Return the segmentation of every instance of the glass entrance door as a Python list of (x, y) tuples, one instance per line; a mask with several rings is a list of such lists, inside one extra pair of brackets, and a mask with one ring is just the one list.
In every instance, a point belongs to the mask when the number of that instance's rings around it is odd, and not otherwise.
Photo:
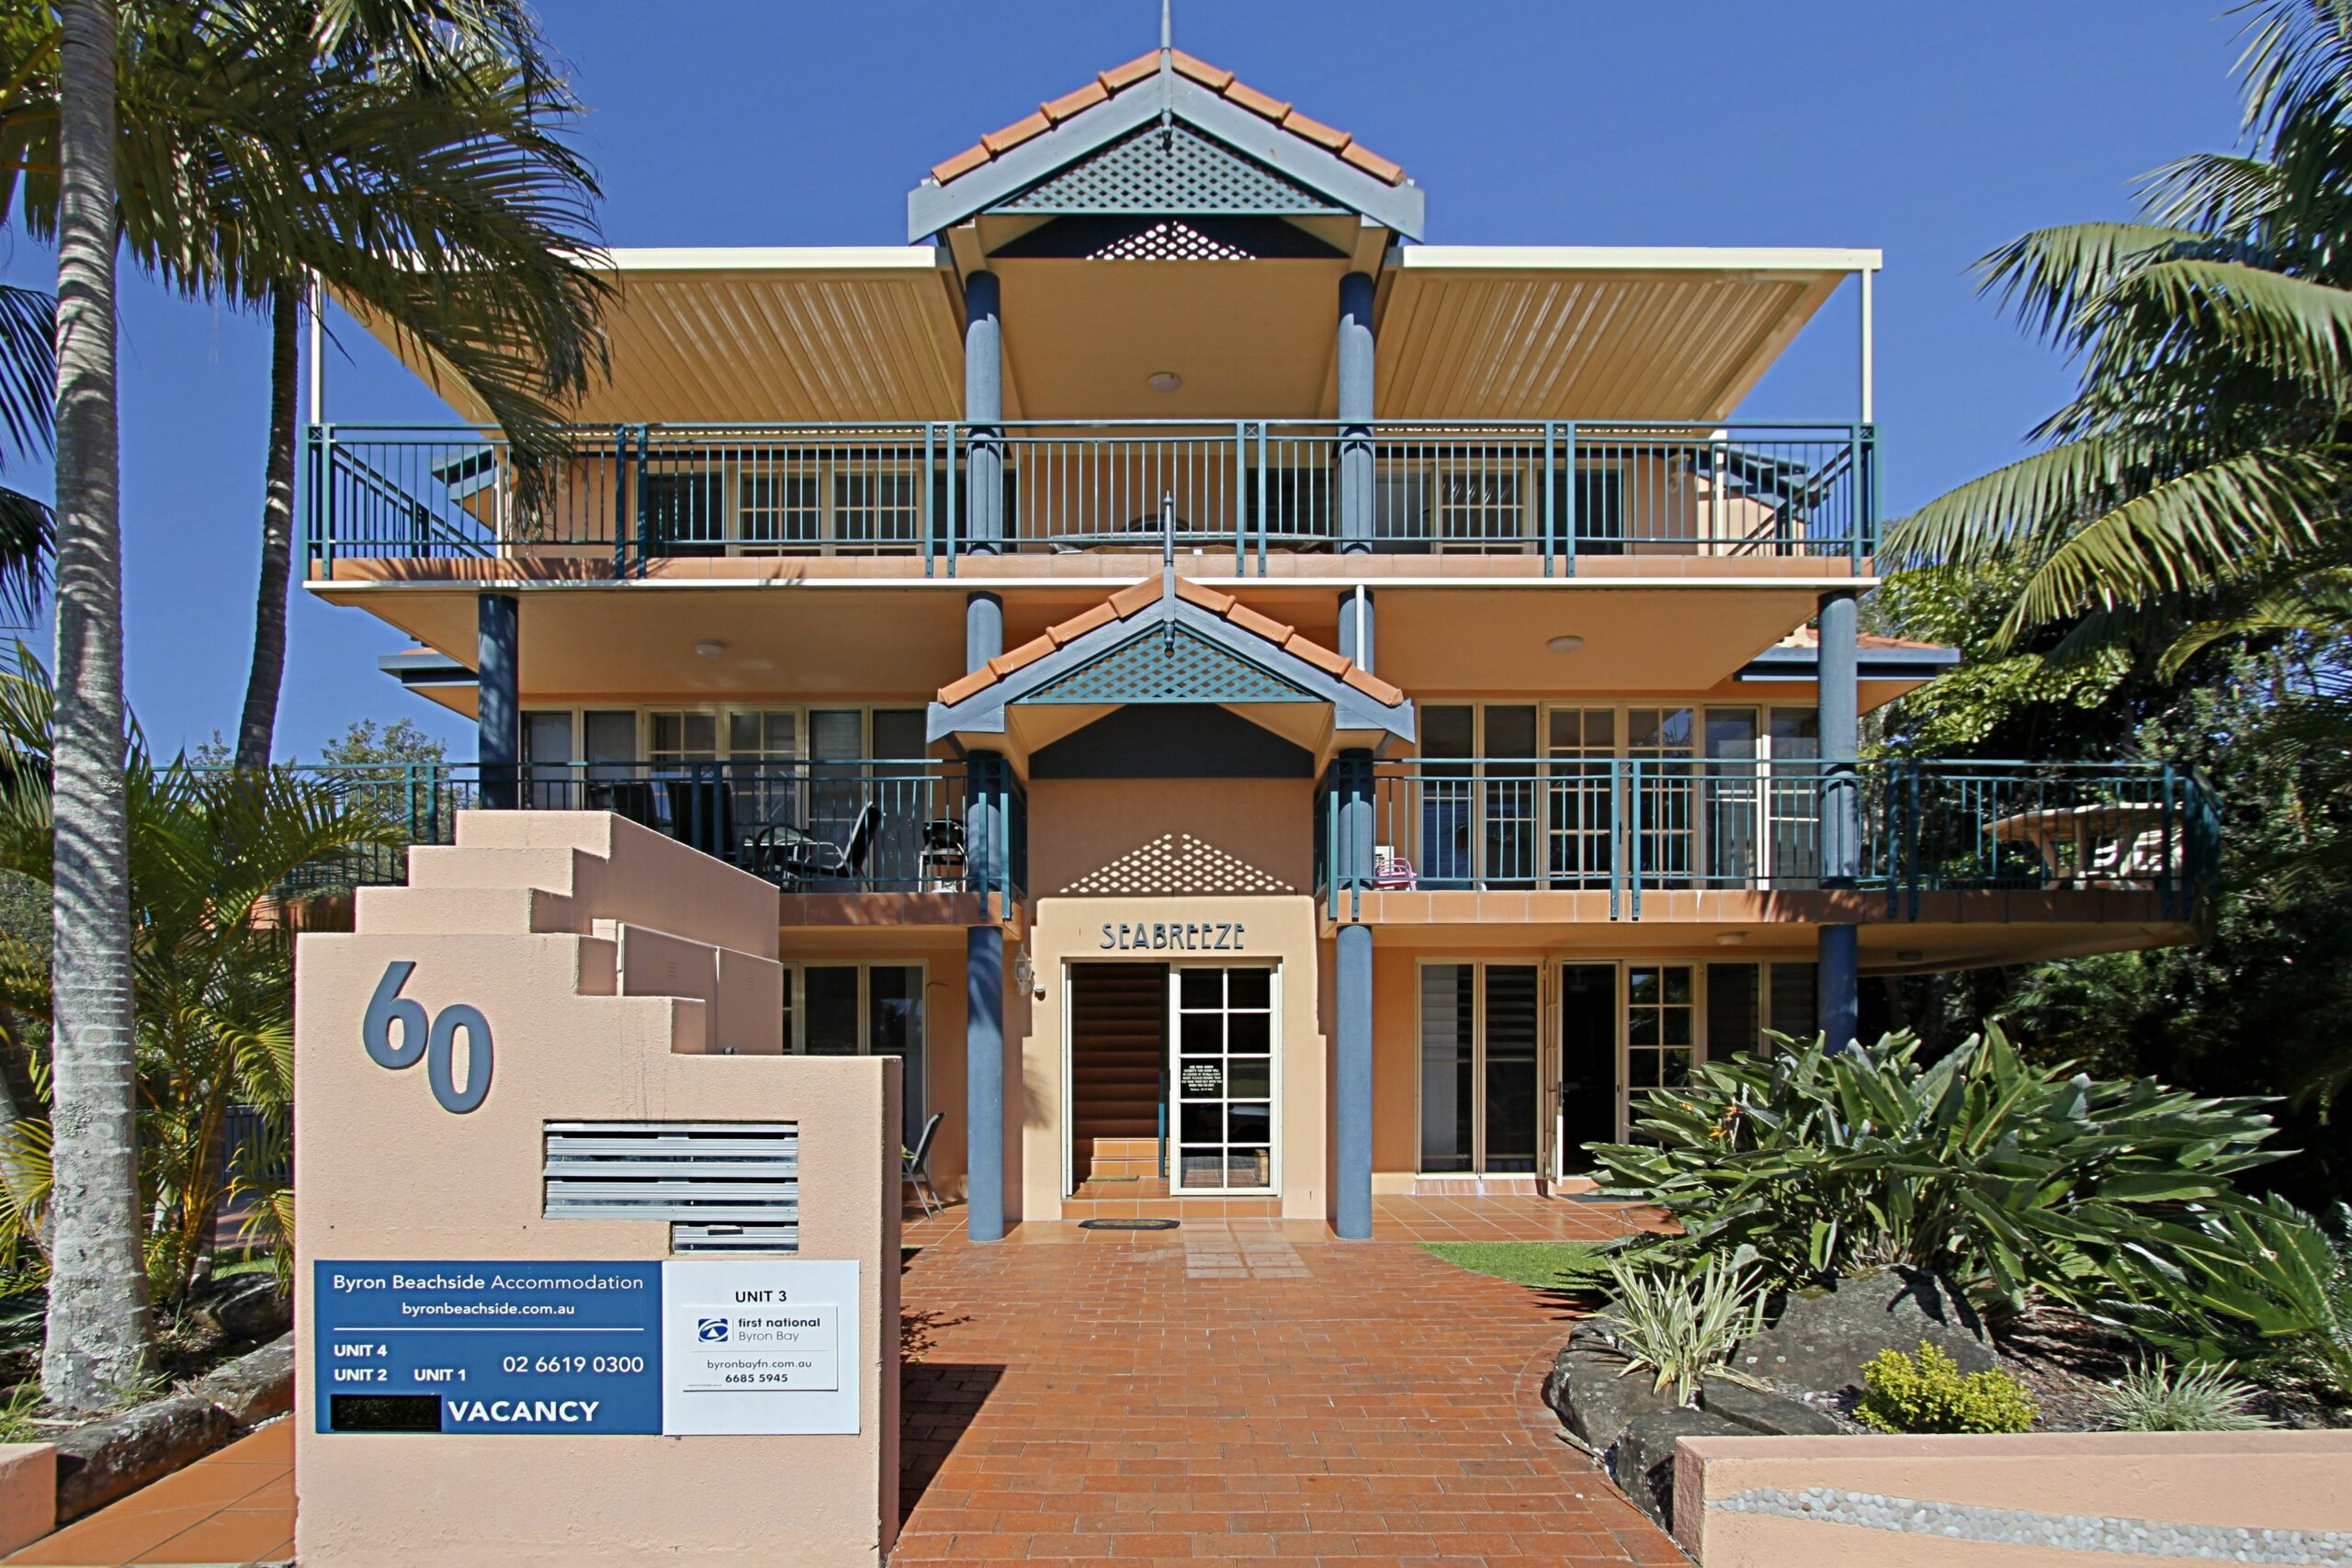
[(1171, 971), (1170, 995), (1175, 1138), (1174, 1181), (1178, 1193), (1268, 1193), (1274, 1190), (1274, 972), (1264, 966), (1229, 967), (1180, 965)]

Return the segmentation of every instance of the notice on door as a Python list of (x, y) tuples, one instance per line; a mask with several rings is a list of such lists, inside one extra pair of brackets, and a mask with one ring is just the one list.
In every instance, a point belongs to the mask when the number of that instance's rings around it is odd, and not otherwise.
[(850, 1434), (859, 1430), (858, 1381), (842, 1371), (860, 1366), (857, 1338), (859, 1284), (854, 1262), (792, 1260), (677, 1260), (662, 1269), (663, 1378), (662, 1430), (675, 1434)]

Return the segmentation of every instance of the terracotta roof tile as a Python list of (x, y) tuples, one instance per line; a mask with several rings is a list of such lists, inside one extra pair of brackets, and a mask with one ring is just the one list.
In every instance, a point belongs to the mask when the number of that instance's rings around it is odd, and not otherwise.
[(1050, 129), (1051, 123), (1041, 110), (1033, 113), (999, 130), (983, 137), (980, 144), (993, 156), (998, 156)]
[(1353, 661), (1295, 632), (1283, 645), (1284, 650), (1317, 667), (1328, 674), (1343, 677)]
[(1400, 165), (1370, 151), (1359, 143), (1351, 141), (1339, 154), (1343, 160), (1392, 186), (1403, 183), (1404, 170)]
[[(1396, 707), (1406, 701), (1403, 690), (1356, 667), (1353, 661), (1227, 595), (1178, 577), (1175, 581), (1176, 596), (1279, 646), (1283, 650), (1385, 705)], [(939, 702), (953, 706), (1053, 650), (1116, 620), (1131, 616), (1157, 603), (1163, 592), (1161, 582), (1148, 579), (1123, 590), (1091, 609), (1051, 626), (1038, 637), (990, 660), (986, 668), (961, 677), (939, 690)]]
[(1250, 87), (1236, 80), (1223, 91), (1223, 96), (1229, 101), (1278, 123), (1291, 111), (1291, 105)]
[(938, 701), (944, 705), (951, 705), (960, 703), (982, 691), (995, 682), (997, 677), (991, 670), (984, 667), (965, 675), (941, 688), (938, 693)]
[(1404, 701), (1405, 694), (1400, 688), (1351, 664), (1342, 677), (1346, 683), (1387, 706), (1397, 706)]
[(1156, 73), (1159, 67), (1159, 53), (1154, 50), (1122, 64), (1098, 73), (1097, 82), (1109, 93), (1114, 94), (1125, 87), (1146, 79)]
[(1183, 51), (1173, 49), (1170, 52), (1170, 63), (1176, 72), (1216, 92), (1224, 93), (1238, 85), (1233, 73), (1212, 65)]
[(1161, 585), (1158, 581), (1147, 580), (1116, 592), (1106, 603), (1118, 617), (1125, 618), (1153, 604), (1161, 594)]
[(1279, 646), (1284, 643), (1293, 634), (1295, 628), (1286, 624), (1278, 622), (1244, 604), (1237, 604), (1224, 615), (1227, 620)]
[(1057, 645), (1050, 637), (1042, 635), (989, 660), (988, 666), (1000, 679), (1053, 652)]
[(1214, 591), (1180, 577), (1175, 584), (1178, 596), (1217, 615), (1224, 616), (1236, 603), (1234, 596)]
[(1045, 634), (1058, 646), (1073, 640), (1100, 626), (1119, 618), (1107, 603), (1096, 604), (1080, 615), (1049, 626)]
[(1282, 118), (1283, 128), (1335, 152), (1343, 150), (1352, 140), (1350, 134), (1302, 115), (1294, 108)]
[[(1172, 51), (1169, 61), (1174, 71), (1229, 101), (1275, 122), (1309, 143), (1338, 155), (1355, 167), (1388, 184), (1402, 184), (1406, 175), (1401, 166), (1362, 147), (1345, 131), (1299, 114), (1292, 106), (1236, 79), (1233, 73), (1181, 51)], [(949, 184), (1057, 124), (1159, 73), (1160, 56), (1156, 50), (1099, 73), (1093, 82), (1041, 105), (1039, 111), (982, 139), (980, 143), (933, 166), (932, 176), (940, 186)]]
[(986, 147), (975, 145), (933, 166), (932, 172), (933, 179), (944, 185), (987, 164), (991, 158)]
[(1108, 99), (1110, 92), (1099, 80), (1041, 105), (1041, 112), (1057, 124), (1085, 109)]

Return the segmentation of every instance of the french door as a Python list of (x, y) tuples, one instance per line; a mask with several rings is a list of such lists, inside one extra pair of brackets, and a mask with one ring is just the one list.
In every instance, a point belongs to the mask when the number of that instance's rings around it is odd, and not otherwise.
[(1532, 1175), (1538, 1171), (1544, 1134), (1540, 1088), (1542, 965), (1533, 963), (1428, 963), (1420, 965), (1419, 1169), (1423, 1174)]
[(1276, 971), (1267, 966), (1180, 965), (1171, 968), (1170, 989), (1174, 1191), (1181, 1193), (1270, 1193), (1276, 1190), (1275, 1094)]

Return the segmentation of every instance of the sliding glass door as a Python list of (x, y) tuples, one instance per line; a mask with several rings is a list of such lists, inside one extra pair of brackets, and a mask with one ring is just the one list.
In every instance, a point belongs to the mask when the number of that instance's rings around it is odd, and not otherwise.
[(1421, 964), (1419, 1027), (1419, 1169), (1426, 1174), (1496, 1175), (1537, 1173), (1542, 1098), (1539, 1077), (1540, 964), (1473, 962)]

